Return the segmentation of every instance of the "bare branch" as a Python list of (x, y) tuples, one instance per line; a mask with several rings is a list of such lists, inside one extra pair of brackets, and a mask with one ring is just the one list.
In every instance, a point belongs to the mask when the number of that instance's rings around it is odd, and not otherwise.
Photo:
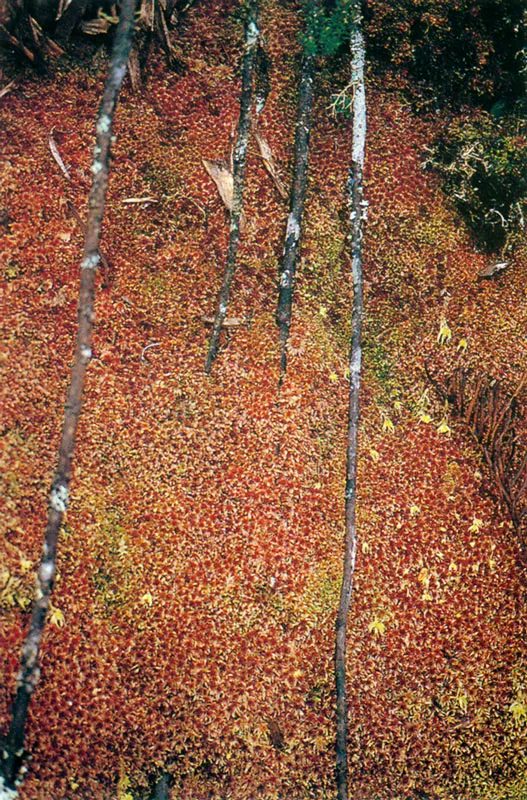
[(276, 318), (279, 329), (281, 360), (281, 376), (285, 373), (287, 365), (287, 344), (291, 322), (292, 301), (296, 274), (307, 180), (309, 153), (309, 144), (313, 103), (315, 68), (315, 56), (305, 51), (302, 63), (296, 128), (293, 179), (289, 202), (289, 210), (281, 266), (280, 287)]
[(56, 559), (58, 535), (67, 508), (77, 425), (81, 409), (86, 370), (91, 358), (91, 343), (94, 315), (95, 275), (100, 257), (98, 251), (108, 180), (112, 122), (119, 92), (126, 70), (126, 65), (134, 31), (135, 0), (123, 0), (120, 21), (116, 35), (109, 72), (99, 112), (96, 128), (96, 141), (92, 166), (93, 182), (89, 198), (89, 210), (81, 269), (78, 312), (78, 327), (74, 360), (66, 405), (57, 466), (50, 494), (47, 524), (40, 567), (38, 571), (36, 595), (28, 633), (22, 648), (21, 665), (16, 684), (17, 690), (12, 709), (11, 723), (7, 737), (3, 744), (0, 765), (0, 786), (13, 790), (20, 772), (24, 751), (24, 735), (29, 701), (39, 679), (39, 653), (56, 573)]
[(237, 254), (240, 235), (246, 155), (250, 132), (253, 79), (258, 42), (260, 34), (257, 23), (258, 7), (256, 0), (249, 9), (245, 29), (245, 49), (242, 68), (242, 83), (237, 140), (234, 151), (233, 166), (233, 183), (232, 206), (230, 222), (230, 234), (226, 264), (213, 327), (205, 363), (205, 372), (209, 374), (217, 352), (221, 330), (228, 306), (231, 286), (237, 264)]
[(360, 22), (360, 13), (358, 9), (351, 36), (351, 64), (352, 82), (355, 87), (353, 114), (352, 163), (348, 187), (351, 212), (353, 289), (352, 330), (351, 345), (349, 411), (345, 500), (345, 549), (342, 584), (336, 626), (335, 669), (337, 713), (336, 757), (336, 775), (338, 800), (349, 800), (347, 748), (348, 708), (346, 690), (346, 650), (347, 626), (353, 587), (357, 546), (356, 509), (357, 463), (360, 387), (362, 355), (363, 293), (362, 255), (363, 223), (366, 205), (363, 199), (363, 174), (366, 131), (366, 105), (364, 75), (364, 43)]

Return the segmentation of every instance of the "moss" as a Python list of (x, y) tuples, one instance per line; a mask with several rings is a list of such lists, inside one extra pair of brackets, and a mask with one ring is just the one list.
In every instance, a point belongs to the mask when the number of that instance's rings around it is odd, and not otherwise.
[(370, 373), (379, 385), (380, 393), (379, 401), (386, 402), (390, 400), (394, 389), (396, 388), (396, 375), (392, 361), (381, 339), (375, 324), (370, 323), (368, 330), (365, 332), (363, 340), (364, 362), (365, 370)]
[(181, 188), (181, 178), (178, 172), (174, 169), (173, 165), (169, 165), (161, 160), (158, 154), (159, 161), (155, 157), (156, 153), (152, 153), (149, 161), (145, 162), (141, 170), (145, 183), (150, 184), (152, 192), (156, 191), (164, 195), (169, 196), (177, 193)]
[(97, 550), (95, 558), (96, 564), (92, 578), (96, 594), (96, 604), (102, 617), (107, 618), (112, 616), (114, 612), (128, 605), (132, 598), (136, 581), (135, 570), (129, 551), (127, 528), (118, 509), (111, 509), (106, 511), (104, 518), (100, 523), (97, 535)]

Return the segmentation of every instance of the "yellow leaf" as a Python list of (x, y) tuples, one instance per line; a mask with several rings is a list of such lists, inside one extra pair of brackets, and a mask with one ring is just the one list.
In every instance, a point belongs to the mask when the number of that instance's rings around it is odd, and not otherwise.
[(369, 543), (366, 541), (362, 541), (361, 547), (363, 554), (365, 554), (369, 553), (371, 548), (370, 547)]
[(417, 516), (420, 512), (420, 506), (413, 504), (410, 508), (410, 516), (413, 517)]
[(433, 421), (431, 416), (426, 412), (422, 412), (419, 418), (419, 421), (425, 423), (430, 423)]
[(145, 605), (152, 606), (153, 602), (153, 597), (149, 590), (141, 597), (140, 601), (142, 605)]
[(65, 618), (63, 612), (59, 609), (55, 607), (51, 607), (50, 623), (60, 628), (64, 626), (65, 622)]
[(395, 400), (393, 406), (395, 411), (398, 413), (402, 410), (403, 406), (403, 403), (399, 400)]
[(335, 372), (331, 372), (329, 376), (330, 381), (335, 382), (339, 381), (339, 377)]
[(452, 339), (452, 333), (450, 328), (445, 318), (441, 318), (440, 327), (439, 333), (437, 338), (437, 342), (441, 345), (446, 344)]
[(484, 521), (475, 517), (474, 517), (473, 521), (470, 527), (469, 528), (469, 532), (475, 533), (479, 533), (479, 532), (484, 525)]
[(443, 420), (439, 425), (437, 428), (437, 432), (441, 434), (451, 435), (451, 429), (445, 420)]
[(526, 699), (522, 693), (520, 693), (518, 698), (510, 704), (509, 709), (513, 716), (514, 721), (516, 725), (523, 725), (527, 720), (527, 703)]
[(132, 795), (126, 791), (129, 787), (130, 783), (130, 780), (126, 772), (124, 761), (120, 758), (119, 779), (117, 786), (117, 800), (134, 800)]
[(296, 669), (292, 674), (295, 679), (301, 678), (303, 674), (304, 674), (302, 670), (298, 669)]
[(418, 581), (424, 585), (422, 586), (428, 587), (430, 581), (428, 568), (424, 567), (420, 570), (420, 572), (418, 576)]
[(468, 343), (466, 339), (462, 338), (459, 342), (457, 348), (458, 351), (466, 352), (466, 351), (468, 347)]
[(326, 318), (328, 313), (327, 310), (327, 308), (323, 306), (322, 305), (319, 309), (319, 314), (324, 318)]
[(382, 430), (385, 432), (394, 432), (395, 428), (393, 422), (386, 416), (384, 416)]
[(468, 697), (466, 693), (465, 693), (461, 684), (460, 684), (455, 698), (458, 705), (462, 713), (466, 714), (468, 709)]
[(29, 606), (31, 605), (31, 601), (30, 598), (20, 595), (16, 595), (15, 599), (19, 607), (24, 611), (26, 611)]
[(20, 561), (21, 569), (22, 573), (24, 574), (30, 571), (33, 567), (33, 563), (29, 560), (22, 556)]
[(329, 742), (326, 736), (322, 735), (318, 735), (314, 737), (313, 742), (314, 747), (319, 753), (327, 749)]
[(379, 452), (374, 449), (370, 449), (370, 455), (372, 459), (374, 462), (378, 462), (380, 458), (380, 456)]
[(386, 627), (384, 623), (377, 618), (373, 618), (375, 619), (369, 623), (368, 627), (368, 631), (372, 633), (375, 636), (380, 636), (384, 634)]

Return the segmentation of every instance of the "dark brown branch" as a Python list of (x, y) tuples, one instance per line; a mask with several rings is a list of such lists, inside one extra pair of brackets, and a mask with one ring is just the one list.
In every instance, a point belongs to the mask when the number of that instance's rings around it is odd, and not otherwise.
[(366, 205), (363, 199), (363, 174), (366, 131), (366, 105), (364, 79), (364, 44), (358, 10), (351, 37), (351, 81), (354, 87), (353, 117), (352, 161), (348, 190), (351, 210), (353, 293), (348, 435), (347, 450), (347, 469), (345, 495), (345, 548), (341, 592), (336, 624), (335, 668), (337, 719), (336, 748), (336, 776), (338, 800), (348, 800), (348, 768), (347, 749), (348, 707), (346, 691), (346, 658), (347, 626), (353, 588), (357, 546), (356, 513), (357, 463), (360, 386), (362, 355), (363, 295), (362, 252), (363, 225)]
[(291, 324), (291, 311), (299, 249), (308, 172), (309, 146), (314, 90), (315, 65), (315, 55), (305, 52), (302, 60), (296, 130), (293, 177), (289, 202), (289, 212), (285, 237), (284, 249), (281, 261), (281, 269), (280, 286), (276, 318), (279, 330), (281, 361), (281, 376), (285, 373), (287, 365), (287, 352), (286, 348)]
[(230, 233), (227, 257), (222, 284), (218, 299), (218, 304), (205, 363), (205, 372), (209, 374), (217, 353), (220, 336), (229, 301), (231, 286), (237, 264), (237, 254), (240, 236), (240, 224), (243, 207), (243, 194), (246, 156), (251, 124), (251, 111), (253, 88), (253, 80), (259, 36), (260, 35), (257, 23), (258, 9), (257, 2), (253, 2), (249, 10), (245, 28), (245, 49), (242, 67), (242, 83), (238, 129), (233, 161), (233, 199), (230, 220)]
[(428, 378), (442, 399), (448, 399), (478, 445), (501, 497), (506, 506), (523, 547), (527, 547), (527, 532), (522, 523), (526, 515), (527, 507), (527, 445), (525, 433), (525, 419), (518, 406), (518, 396), (527, 381), (527, 372), (523, 375), (514, 392), (506, 393), (500, 383), (484, 375), (471, 376), (470, 372), (458, 367), (444, 382), (444, 388), (432, 377), (427, 367), (426, 372)]
[(67, 508), (77, 427), (81, 408), (86, 370), (91, 357), (91, 342), (94, 317), (95, 275), (99, 258), (99, 242), (108, 180), (112, 122), (119, 92), (126, 70), (126, 65), (133, 37), (135, 0), (123, 0), (119, 25), (117, 29), (110, 68), (96, 124), (96, 141), (92, 166), (93, 182), (89, 198), (89, 209), (81, 268), (76, 345), (59, 451), (58, 462), (50, 493), (48, 517), (41, 561), (37, 577), (37, 590), (28, 633), (22, 647), (21, 665), (16, 684), (16, 696), (13, 704), (10, 728), (2, 750), (0, 769), (0, 786), (14, 787), (21, 765), (24, 748), (24, 735), (29, 701), (39, 679), (39, 654), (43, 631), (55, 578), (58, 534)]
[(0, 24), (0, 32), (4, 37), (11, 45), (13, 47), (23, 54), (32, 64), (35, 60), (35, 56), (21, 41), (11, 34), (3, 24)]

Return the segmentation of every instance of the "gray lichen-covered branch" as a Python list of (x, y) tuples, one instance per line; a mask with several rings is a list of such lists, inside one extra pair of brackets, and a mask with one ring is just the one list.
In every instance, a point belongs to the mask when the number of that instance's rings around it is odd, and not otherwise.
[(50, 495), (48, 517), (40, 566), (38, 571), (36, 593), (28, 633), (22, 647), (21, 664), (16, 683), (16, 694), (12, 708), (11, 722), (7, 736), (1, 745), (0, 776), (0, 797), (16, 797), (15, 786), (19, 777), (24, 753), (24, 738), (28, 708), (31, 696), (39, 680), (39, 655), (44, 627), (56, 574), (56, 560), (58, 536), (67, 507), (77, 427), (81, 409), (86, 371), (92, 355), (91, 344), (94, 318), (95, 278), (99, 258), (99, 244), (108, 180), (113, 118), (117, 100), (125, 73), (134, 32), (135, 0), (123, 0), (111, 60), (109, 72), (96, 124), (96, 140), (92, 165), (93, 181), (89, 197), (89, 208), (80, 277), (77, 338), (57, 464)]
[(280, 286), (276, 318), (279, 329), (279, 335), (281, 359), (281, 375), (285, 373), (287, 365), (287, 344), (291, 322), (292, 301), (295, 283), (296, 267), (298, 259), (308, 171), (310, 133), (314, 92), (315, 56), (306, 51), (303, 57), (301, 72), (295, 142), (293, 180), (290, 194), (289, 211), (281, 267)]
[(353, 587), (357, 545), (356, 512), (357, 462), (359, 411), (359, 400), (362, 353), (363, 294), (362, 255), (363, 222), (367, 205), (363, 198), (363, 175), (366, 129), (366, 104), (364, 78), (364, 65), (365, 53), (359, 13), (357, 13), (351, 36), (351, 81), (354, 93), (353, 110), (352, 159), (348, 188), (349, 192), (353, 283), (352, 335), (351, 340), (349, 410), (347, 453), (347, 469), (345, 495), (345, 548), (343, 574), (340, 600), (336, 624), (335, 670), (337, 711), (336, 773), (338, 800), (349, 800), (347, 748), (348, 710), (346, 690), (346, 648), (347, 626)]
[(217, 353), (220, 335), (228, 306), (231, 287), (237, 264), (237, 255), (240, 236), (240, 224), (243, 207), (243, 196), (246, 156), (251, 125), (251, 110), (253, 90), (253, 81), (260, 33), (258, 27), (258, 7), (255, 1), (249, 8), (245, 29), (245, 46), (242, 67), (242, 83), (240, 103), (240, 114), (236, 142), (233, 159), (233, 198), (230, 219), (230, 231), (227, 258), (208, 350), (205, 363), (205, 372), (209, 374)]

